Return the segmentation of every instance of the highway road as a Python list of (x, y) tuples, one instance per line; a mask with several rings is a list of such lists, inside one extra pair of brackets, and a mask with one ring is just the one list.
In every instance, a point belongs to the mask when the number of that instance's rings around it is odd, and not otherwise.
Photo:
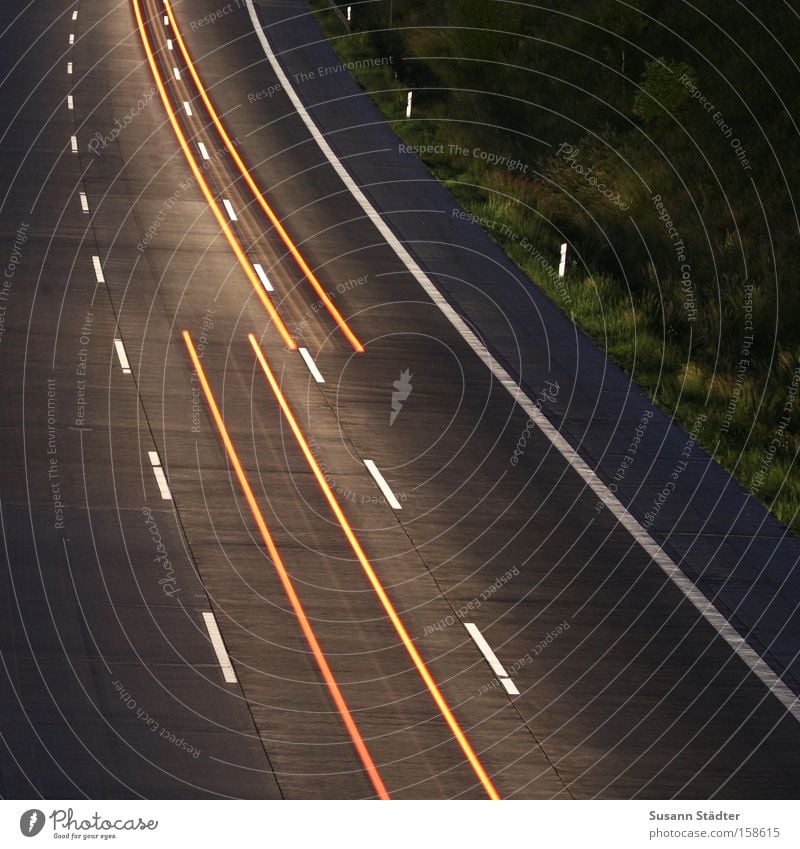
[(115, 3), (38, 1), (2, 4), (0, 187), (2, 446), (0, 450), (0, 795), (4, 798), (795, 798), (800, 787), (796, 766), (800, 735), (797, 540), (728, 477), (540, 293), (407, 152), (337, 60), (302, 1), (120, 0)]

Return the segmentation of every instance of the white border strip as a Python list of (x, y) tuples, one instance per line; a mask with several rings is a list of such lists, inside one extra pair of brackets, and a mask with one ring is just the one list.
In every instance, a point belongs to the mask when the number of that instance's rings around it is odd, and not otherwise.
[(313, 358), (307, 349), (303, 347), (298, 347), (299, 352), (306, 365), (316, 382), (321, 384), (326, 382), (325, 381), (322, 375)]
[(515, 401), (610, 511), (699, 612), (796, 720), (800, 723), (800, 699), (794, 694), (687, 577), (580, 457), (571, 446), (522, 391), (510, 375), (491, 354), (450, 305), (396, 237), (348, 173), (312, 119), (274, 53), (261, 25), (252, 0), (245, 0), (252, 24), (264, 52), (283, 89), (319, 147), (358, 204), (419, 284), (494, 376), (506, 389)]
[(213, 612), (203, 612), (203, 618), (216, 656), (223, 673), (224, 680), (228, 683), (237, 683), (237, 678), (225, 646), (215, 618)]
[(370, 473), (391, 507), (396, 510), (401, 510), (402, 506), (391, 489), (380, 471), (373, 460), (365, 459), (364, 463)]

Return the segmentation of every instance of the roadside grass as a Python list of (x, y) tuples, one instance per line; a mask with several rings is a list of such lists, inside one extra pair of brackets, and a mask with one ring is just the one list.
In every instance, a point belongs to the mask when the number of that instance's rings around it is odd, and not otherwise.
[[(470, 93), (423, 90), (416, 94), (412, 120), (405, 119), (405, 98), (410, 84), (397, 76), (400, 68), (406, 74), (411, 63), (397, 55), (391, 64), (354, 68), (351, 73), (407, 145), (444, 145), (445, 152), (422, 156), (424, 164), (470, 214), (498, 222), (489, 235), (541, 290), (688, 432), (701, 414), (707, 416), (697, 441), (756, 498), (796, 533), (800, 533), (800, 480), (795, 472), (800, 442), (792, 427), (778, 428), (790, 386), (795, 385), (798, 349), (754, 345), (752, 362), (738, 382), (735, 375), (741, 345), (730, 328), (740, 328), (744, 321), (741, 298), (734, 296), (747, 281), (736, 276), (736, 245), (726, 242), (717, 246), (725, 286), (708, 287), (716, 296), (705, 296), (697, 285), (696, 315), (688, 321), (685, 297), (678, 279), (656, 275), (644, 266), (632, 281), (592, 267), (592, 259), (572, 264), (560, 285), (543, 268), (541, 257), (557, 268), (561, 238), (550, 222), (558, 218), (566, 199), (548, 190), (547, 177), (559, 172), (556, 164), (549, 175), (537, 171), (533, 160), (531, 173), (524, 176), (489, 166), (482, 160), (452, 152), (456, 146), (469, 149), (526, 150), (537, 142), (478, 122), (480, 112), (470, 111)], [(342, 63), (382, 57), (369, 33), (349, 31), (325, 0), (312, 0), (311, 7)], [(422, 29), (416, 39), (407, 36), (404, 49), (416, 57), (414, 73), (422, 74), (425, 50), (446, 51), (441, 33)], [(627, 172), (614, 174), (614, 185), (635, 209), (649, 208), (652, 199), (642, 194), (641, 183)], [(775, 297), (756, 284), (753, 303), (755, 327), (767, 327), (776, 323)], [(589, 209), (596, 201), (591, 190), (562, 168), (560, 178)], [(453, 120), (452, 115), (475, 114), (476, 121)], [(525, 237), (530, 248), (523, 248), (509, 233)], [(604, 221), (614, 238), (614, 220), (608, 216)], [(384, 42), (401, 50), (405, 44), (385, 38)], [(602, 154), (593, 160), (603, 166)], [(454, 110), (453, 98), (462, 101)]]

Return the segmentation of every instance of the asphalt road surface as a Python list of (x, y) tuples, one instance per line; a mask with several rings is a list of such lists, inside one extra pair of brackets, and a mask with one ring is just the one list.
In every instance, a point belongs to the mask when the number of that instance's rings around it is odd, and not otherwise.
[(2, 4), (0, 164), (0, 382), (0, 605), (0, 795), (5, 798), (593, 798), (793, 798), (799, 792), (798, 543), (610, 363), (504, 256), (408, 152), (342, 68), (302, 2), (124, 0), (116, 3), (39, 1)]

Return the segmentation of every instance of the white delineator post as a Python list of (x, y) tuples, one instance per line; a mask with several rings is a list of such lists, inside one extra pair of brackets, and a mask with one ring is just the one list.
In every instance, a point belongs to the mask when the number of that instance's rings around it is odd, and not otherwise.
[(559, 278), (563, 278), (565, 276), (567, 255), (567, 243), (562, 243), (560, 253), (560, 261), (559, 265), (558, 274)]
[(412, 108), (413, 92), (408, 92), (407, 98), (406, 117), (410, 119), (412, 112)]

